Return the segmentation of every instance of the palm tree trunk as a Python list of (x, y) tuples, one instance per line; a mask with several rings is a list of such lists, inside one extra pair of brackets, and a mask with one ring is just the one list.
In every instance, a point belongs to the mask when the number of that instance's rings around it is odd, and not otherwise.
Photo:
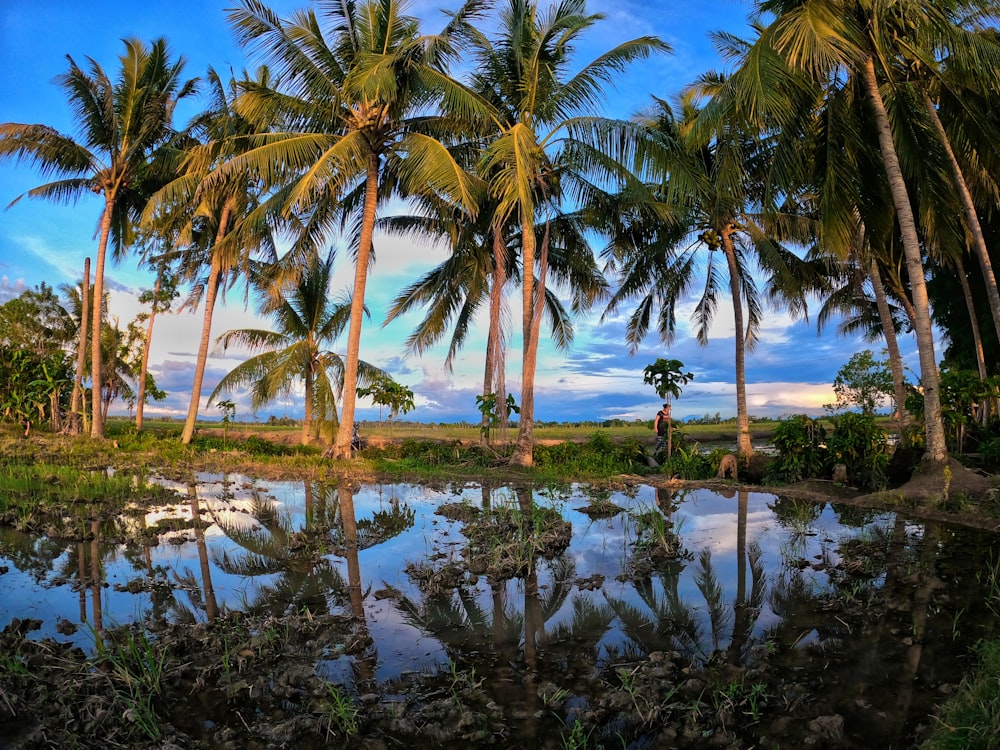
[[(503, 435), (506, 431), (507, 425), (504, 346), (501, 330), (501, 321), (503, 290), (506, 283), (506, 249), (501, 228), (495, 228), (493, 232), (493, 267), (490, 294), (489, 327), (484, 377), (484, 398), (491, 393), (495, 393), (498, 422), (498, 434)], [(484, 412), (482, 436), (484, 445), (489, 443), (490, 416)]]
[(902, 359), (896, 336), (895, 327), (889, 307), (877, 262), (873, 259), (869, 262), (868, 276), (872, 285), (887, 351), (888, 355), (890, 370), (892, 374), (894, 395), (898, 417), (900, 436), (904, 446), (909, 442), (906, 428), (909, 424), (909, 415), (905, 408), (906, 390)]
[[(981, 333), (972, 293), (962, 261), (958, 259), (956, 263), (956, 270), (963, 292), (972, 331), (978, 373), (981, 381), (986, 381), (988, 376), (986, 367)], [(985, 427), (987, 423), (987, 405), (985, 401), (979, 404), (979, 410), (978, 419)]]
[(948, 457), (940, 402), (939, 381), (930, 312), (919, 239), (907, 189), (895, 148), (889, 119), (879, 89), (872, 56), (868, 54), (863, 65), (863, 79), (875, 118), (884, 166), (902, 236), (907, 272), (910, 284), (915, 315), (914, 327), (917, 339), (925, 407), (926, 448), (923, 461), (932, 465), (943, 465)]
[(71, 398), (70, 417), (70, 433), (74, 435), (80, 434), (81, 428), (81, 420), (86, 424), (85, 412), (86, 408), (83, 386), (83, 377), (86, 359), (86, 349), (89, 321), (89, 294), (90, 272), (90, 258), (86, 257), (84, 264), (84, 271), (81, 288), (81, 304), (80, 337), (78, 346), (76, 367), (74, 379), (74, 386)]
[(137, 430), (141, 430), (143, 425), (144, 405), (146, 394), (146, 381), (154, 322), (157, 311), (159, 294), (161, 289), (165, 265), (161, 264), (158, 270), (156, 281), (154, 287), (150, 315), (148, 323), (146, 339), (144, 343), (139, 377), (135, 425)]
[(100, 236), (97, 254), (97, 262), (95, 272), (92, 319), (91, 352), (92, 409), (91, 438), (104, 438), (104, 418), (99, 395), (102, 375), (101, 358), (101, 333), (103, 326), (103, 287), (106, 252), (111, 230), (114, 194), (110, 193), (105, 196), (106, 203), (100, 226)]
[(533, 443), (534, 381), (537, 357), (537, 343), (533, 338), (535, 307), (534, 281), (535, 241), (533, 221), (533, 213), (526, 207), (522, 207), (521, 221), (522, 225), (522, 363), (521, 406), (518, 434), (511, 461), (512, 465), (527, 467), (533, 466)]
[(730, 279), (730, 289), (734, 313), (735, 339), (735, 371), (737, 406), (737, 456), (741, 459), (747, 459), (753, 455), (753, 450), (750, 432), (746, 393), (745, 372), (745, 348), (746, 344), (739, 271), (732, 236), (735, 227), (729, 223), (720, 233), (723, 251), (726, 257)]
[(212, 250), (212, 263), (206, 291), (202, 333), (196, 365), (189, 408), (182, 436), (182, 444), (186, 445), (190, 443), (193, 437), (199, 408), (201, 392), (206, 367), (211, 334), (211, 325), (218, 293), (222, 279), (222, 261), (218, 247), (226, 235), (233, 207), (233, 200), (227, 200), (221, 212), (219, 224)]
[(925, 105), (947, 155), (956, 189), (962, 201), (965, 221), (972, 237), (973, 245), (982, 270), (996, 335), (1000, 340), (1000, 292), (993, 270), (985, 240), (974, 202), (944, 126), (930, 97), (925, 90), (924, 95)]
[(373, 153), (369, 158), (366, 178), (364, 206), (360, 240), (357, 254), (354, 287), (352, 296), (347, 353), (344, 370), (344, 380), (342, 400), (342, 415), (332, 454), (336, 459), (349, 459), (351, 455), (361, 331), (363, 319), (365, 290), (372, 245), (377, 207), (379, 175), (379, 156)]
[[(301, 439), (302, 446), (310, 444), (313, 407), (313, 364), (310, 360), (305, 370), (304, 377), (305, 395), (304, 410), (303, 429)], [(310, 352), (313, 350), (310, 346)]]

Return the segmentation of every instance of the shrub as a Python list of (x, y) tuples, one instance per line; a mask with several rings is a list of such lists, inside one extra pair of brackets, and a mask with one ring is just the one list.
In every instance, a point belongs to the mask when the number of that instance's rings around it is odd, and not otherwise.
[(819, 422), (803, 414), (790, 416), (778, 424), (772, 441), (779, 452), (779, 456), (767, 466), (766, 477), (768, 482), (796, 482), (806, 478), (822, 476), (827, 466), (826, 430)]
[(876, 424), (875, 416), (851, 412), (847, 412), (834, 418), (834, 430), (828, 445), (831, 463), (844, 463), (847, 467), (851, 481), (859, 487), (867, 489), (883, 489), (887, 483), (888, 450), (885, 430)]

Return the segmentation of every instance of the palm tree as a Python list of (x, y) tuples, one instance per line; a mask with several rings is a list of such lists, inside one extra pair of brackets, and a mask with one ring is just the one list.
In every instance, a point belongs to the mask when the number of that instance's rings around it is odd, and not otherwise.
[(154, 325), (157, 314), (169, 311), (171, 305), (178, 295), (176, 273), (173, 266), (180, 256), (172, 247), (170, 242), (165, 242), (159, 253), (144, 258), (146, 263), (156, 268), (156, 277), (153, 289), (144, 291), (140, 294), (139, 301), (150, 305), (147, 321), (147, 328), (144, 340), (139, 374), (135, 424), (136, 430), (141, 430), (143, 425), (150, 351)]
[[(647, 334), (655, 307), (659, 305), (658, 332), (665, 343), (672, 341), (675, 331), (675, 304), (691, 286), (703, 251), (707, 251), (703, 290), (694, 311), (698, 341), (705, 345), (726, 277), (733, 310), (735, 349), (735, 377), (738, 427), (737, 454), (745, 459), (753, 454), (746, 391), (745, 355), (755, 345), (763, 315), (764, 298), (752, 276), (756, 265), (765, 273), (768, 297), (784, 302), (793, 314), (806, 313), (806, 292), (817, 282), (812, 267), (782, 245), (782, 239), (803, 237), (801, 216), (768, 207), (765, 186), (775, 149), (774, 139), (755, 133), (735, 121), (721, 121), (714, 107), (697, 108), (690, 93), (681, 99), (682, 116), (678, 121), (668, 103), (658, 99), (653, 110), (639, 119), (664, 144), (659, 166), (661, 184), (654, 189), (652, 198), (666, 205), (660, 213), (639, 205), (632, 220), (624, 223), (606, 252), (613, 269), (619, 263), (620, 287), (607, 306), (606, 315), (614, 312), (628, 300), (639, 297), (639, 305), (628, 321), (627, 339), (633, 352)], [(719, 251), (725, 261), (725, 278), (716, 260)]]
[(473, 60), (472, 90), (490, 93), (491, 127), (478, 171), (489, 184), (490, 194), (496, 203), (495, 226), (515, 222), (521, 229), (522, 349), (521, 408), (517, 441), (511, 463), (529, 467), (533, 461), (534, 391), (541, 295), (536, 295), (536, 263), (539, 275), (538, 286), (544, 290), (547, 267), (546, 246), (539, 244), (535, 228), (560, 211), (559, 203), (572, 197), (585, 204), (594, 187), (583, 178), (588, 173), (607, 183), (622, 178), (618, 157), (624, 158), (635, 142), (636, 128), (596, 116), (605, 87), (633, 61), (670, 48), (656, 37), (642, 37), (620, 44), (579, 68), (573, 56), (575, 42), (604, 16), (587, 13), (585, 0), (566, 0), (541, 13), (536, 0), (504, 0), (499, 16), (495, 39), (476, 29), (466, 29)]
[[(254, 134), (254, 125), (236, 112), (237, 83), (232, 78), (227, 85), (214, 70), (210, 68), (208, 75), (211, 102), (208, 109), (192, 122), (189, 133), (197, 141), (187, 147), (178, 177), (158, 191), (150, 200), (143, 217), (144, 224), (176, 238), (182, 254), (179, 263), (182, 274), (195, 283), (184, 306), (195, 305), (204, 299), (205, 309), (188, 412), (181, 440), (187, 445), (193, 439), (211, 337), (212, 318), (218, 298), (241, 277), (250, 278), (252, 256), (256, 251), (270, 261), (277, 257), (271, 218), (259, 208), (267, 185), (254, 175), (224, 167), (248, 147), (248, 138)], [(257, 82), (267, 82), (267, 70), (259, 72)], [(200, 275), (207, 266), (207, 277)]]
[(406, 4), (393, 0), (345, 0), (316, 2), (323, 22), (313, 10), (297, 12), (290, 20), (282, 20), (257, 0), (243, 0), (228, 16), (241, 42), (263, 53), (276, 70), (279, 87), (251, 86), (241, 101), (241, 110), (266, 122), (282, 124), (243, 159), (231, 164), (237, 170), (249, 165), (260, 174), (292, 180), (280, 195), (283, 212), (307, 216), (302, 242), (322, 240), (337, 218), (356, 232), (354, 285), (344, 375), (342, 418), (332, 454), (338, 458), (350, 458), (362, 323), (377, 208), (386, 194), (436, 193), (475, 212), (471, 181), (435, 134), (446, 123), (431, 114), (436, 103), (443, 101), (450, 108), (474, 108), (474, 98), (445, 74), (444, 65), (451, 50), (450, 29), (463, 22), (465, 12), (474, 12), (478, 2), (469, 2), (440, 36), (420, 36), (417, 20), (404, 14)]
[[(338, 338), (349, 322), (350, 300), (334, 301), (328, 296), (334, 258), (332, 251), (324, 260), (315, 254), (308, 262), (297, 281), (284, 292), (265, 298), (263, 313), (270, 313), (277, 330), (245, 329), (226, 331), (216, 343), (224, 349), (237, 345), (262, 353), (247, 360), (228, 373), (219, 383), (209, 398), (209, 404), (221, 393), (246, 385), (251, 385), (252, 406), (255, 410), (290, 390), (301, 378), (305, 393), (305, 414), (303, 422), (302, 445), (308, 444), (313, 433), (313, 421), (316, 414), (323, 422), (337, 425), (336, 396), (343, 378), (344, 362), (341, 356), (324, 348)], [(361, 362), (358, 366), (362, 384), (370, 383), (382, 371)]]
[[(903, 40), (918, 34), (944, 41), (954, 37), (955, 19), (944, 5), (910, 0), (886, 4), (867, 0), (766, 0), (758, 4), (760, 14), (774, 14), (774, 19), (763, 31), (758, 41), (779, 53), (784, 63), (824, 95), (853, 84), (864, 94), (876, 130), (881, 159), (901, 235), (912, 301), (925, 404), (926, 449), (924, 461), (935, 467), (948, 460), (940, 400), (939, 381), (920, 237), (896, 141), (899, 137), (888, 112), (885, 95), (898, 81), (897, 62), (906, 55)], [(758, 76), (758, 70), (744, 69), (750, 77)]]
[[(41, 124), (0, 123), (0, 159), (12, 157), (34, 163), (44, 175), (60, 178), (28, 191), (25, 195), (72, 202), (91, 192), (104, 196), (104, 206), (99, 223), (93, 299), (103, 299), (106, 250), (112, 240), (116, 256), (122, 255), (130, 240), (131, 222), (137, 219), (148, 195), (148, 182), (152, 179), (151, 158), (172, 137), (171, 121), (176, 102), (195, 91), (195, 81), (182, 82), (183, 57), (172, 62), (165, 39), (156, 39), (148, 47), (138, 39), (126, 39), (119, 77), (113, 82), (97, 62), (89, 58), (89, 74), (68, 55), (69, 71), (56, 79), (65, 90), (78, 121), (81, 137), (78, 141)], [(95, 384), (102, 381), (101, 339), (92, 335), (91, 370)], [(96, 439), (104, 436), (104, 420), (98, 397), (93, 399), (91, 433)], [(102, 331), (102, 305), (94, 305), (91, 330)]]
[[(505, 398), (504, 373), (506, 335), (503, 296), (508, 281), (517, 282), (521, 278), (517, 263), (517, 247), (521, 244), (519, 231), (513, 226), (507, 233), (492, 225), (493, 216), (486, 203), (477, 220), (460, 216), (456, 221), (394, 217), (383, 224), (391, 231), (400, 231), (430, 239), (451, 238), (453, 254), (413, 284), (403, 289), (392, 302), (386, 321), (390, 322), (423, 303), (427, 309), (426, 315), (406, 342), (409, 349), (419, 354), (444, 337), (449, 327), (454, 328), (444, 365), (450, 370), (455, 356), (464, 344), (476, 315), (484, 305), (488, 307), (489, 321), (483, 389), (484, 399), (494, 392), (499, 402)], [(585, 234), (587, 227), (581, 214), (561, 214), (550, 221), (548, 226), (536, 227), (537, 241), (547, 241), (551, 282), (544, 291), (544, 310), (551, 326), (551, 339), (559, 349), (569, 348), (574, 334), (570, 312), (584, 311), (607, 292), (607, 284), (597, 266)], [(571, 310), (567, 310), (557, 293), (560, 288), (570, 294)], [(483, 430), (484, 441), (489, 430)]]

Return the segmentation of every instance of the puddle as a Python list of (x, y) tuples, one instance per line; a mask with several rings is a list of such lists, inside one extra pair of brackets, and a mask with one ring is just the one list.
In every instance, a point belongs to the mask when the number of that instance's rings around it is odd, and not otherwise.
[[(645, 486), (607, 493), (584, 487), (534, 488), (463, 486), (435, 489), (414, 484), (333, 485), (260, 481), (234, 475), (201, 478), (197, 485), (174, 485), (176, 503), (128, 511), (112, 521), (92, 521), (88, 540), (68, 542), (0, 528), (0, 631), (16, 619), (41, 621), (26, 637), (76, 645), (93, 655), (96, 631), (139, 622), (152, 634), (169, 625), (207, 625), (238, 614), (312, 622), (328, 615), (353, 618), (360, 641), (326, 643), (311, 658), (312, 676), (332, 683), (374, 709), (405, 701), (416, 679), (437, 677), (456, 703), (471, 704), (473, 691), (486, 694), (475, 721), (503, 724), (482, 742), (570, 747), (576, 729), (608, 747), (617, 735), (640, 746), (695, 747), (708, 736), (729, 738), (731, 746), (908, 747), (968, 668), (968, 648), (987, 633), (993, 618), (988, 566), (999, 559), (996, 537), (964, 529), (908, 521), (901, 516), (784, 499), (765, 493), (659, 490)], [(566, 538), (539, 545), (543, 527), (560, 518), (569, 524)], [(390, 718), (377, 725), (381, 737), (423, 731)], [(474, 537), (470, 530), (486, 516), (497, 521)], [(434, 691), (406, 710), (429, 709)], [(710, 713), (709, 731), (691, 716)], [(477, 734), (457, 735), (475, 745)]]

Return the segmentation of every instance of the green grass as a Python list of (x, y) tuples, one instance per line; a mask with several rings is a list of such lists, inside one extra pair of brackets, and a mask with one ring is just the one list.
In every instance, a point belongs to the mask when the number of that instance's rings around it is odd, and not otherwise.
[(979, 662), (975, 673), (965, 680), (957, 693), (943, 705), (933, 735), (921, 745), (921, 750), (977, 750), (997, 747), (1000, 734), (1000, 639), (982, 642), (976, 651)]

